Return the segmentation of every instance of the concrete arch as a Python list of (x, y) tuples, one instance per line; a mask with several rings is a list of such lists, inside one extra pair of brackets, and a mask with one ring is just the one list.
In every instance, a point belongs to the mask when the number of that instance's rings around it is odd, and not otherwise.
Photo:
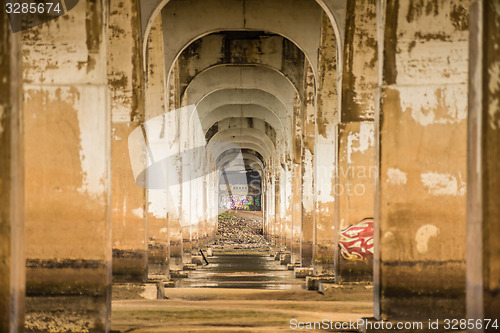
[(255, 118), (263, 121), (269, 124), (276, 131), (277, 135), (282, 135), (285, 129), (282, 125), (279, 118), (273, 113), (270, 110), (258, 105), (253, 104), (243, 105), (223, 105), (211, 111), (201, 122), (204, 133), (206, 134), (209, 129), (215, 124), (229, 118)]
[[(197, 39), (187, 46), (178, 58), (179, 72), (179, 89), (181, 94), (192, 79), (201, 72), (211, 67), (224, 64), (229, 65), (259, 65), (269, 67), (280, 72), (290, 80), (298, 90), (302, 89), (303, 80), (301, 71), (296, 71), (295, 67), (302, 68), (306, 60), (302, 51), (292, 42), (282, 36), (263, 32), (247, 31), (224, 31), (207, 35)], [(242, 42), (245, 46), (245, 51), (241, 50)]]
[[(232, 139), (231, 143), (238, 146), (241, 149), (249, 149), (257, 151), (263, 157), (264, 161), (267, 161), (271, 155), (271, 152), (260, 139), (253, 136), (239, 136), (235, 139)], [(227, 148), (221, 145), (216, 145), (212, 144), (210, 149), (212, 160), (216, 161), (218, 157), (226, 151), (227, 151)]]
[(261, 178), (265, 171), (265, 167), (258, 159), (258, 158), (252, 155), (247, 155), (243, 154), (243, 159), (237, 162), (234, 161), (235, 156), (227, 156), (222, 158), (220, 163), (218, 164), (218, 168), (219, 172), (223, 170), (228, 168), (228, 166), (231, 168), (238, 168), (238, 167), (247, 169), (249, 167), (259, 172)]
[(251, 149), (229, 149), (231, 150), (227, 150), (222, 154), (220, 155), (216, 161), (216, 164), (220, 164), (222, 160), (228, 156), (232, 156), (240, 154), (240, 153), (245, 156), (249, 156), (251, 155), (257, 159), (261, 163), (259, 164), (264, 165), (264, 163), (263, 158), (261, 154), (255, 150)]
[(202, 98), (197, 105), (197, 111), (201, 122), (204, 123), (205, 119), (210, 113), (212, 111), (227, 104), (236, 105), (257, 105), (265, 108), (271, 112), (280, 120), (281, 126), (286, 128), (287, 118), (293, 114), (293, 109), (287, 110), (285, 105), (272, 94), (268, 92), (258, 89), (222, 89), (210, 93)]
[[(254, 168), (252, 167), (259, 175), (261, 179), (264, 177), (264, 170), (260, 168), (260, 166), (256, 167), (258, 168)], [(222, 174), (222, 170), (227, 168), (227, 165), (231, 163), (229, 162), (224, 163), (226, 164), (222, 164), (219, 170), (220, 170), (218, 176), (219, 178)], [(251, 165), (253, 162), (249, 160), (244, 160), (244, 165), (241, 167), (246, 167)], [(220, 178), (219, 179), (220, 181)]]
[[(243, 153), (242, 155), (243, 159), (243, 166), (249, 166), (258, 171), (262, 173), (264, 172), (264, 166), (260, 160), (256, 157), (253, 155), (247, 153)], [(231, 155), (230, 155), (223, 157), (220, 159), (220, 163), (217, 164), (217, 169), (221, 169), (227, 165), (234, 161), (235, 156)]]
[(214, 91), (218, 90), (234, 88), (245, 89), (258, 89), (266, 91), (272, 94), (282, 102), (288, 110), (293, 110), (293, 103), (294, 97), (297, 91), (291, 82), (283, 75), (279, 72), (268, 67), (258, 66), (243, 66), (221, 65), (205, 70), (195, 77), (187, 87), (182, 98), (182, 105), (197, 104), (204, 97)]
[(236, 142), (239, 138), (246, 137), (255, 137), (260, 142), (271, 152), (275, 150), (275, 142), (268, 135), (268, 134), (261, 130), (253, 128), (229, 128), (218, 132), (213, 136), (210, 142)]
[[(212, 3), (210, 7), (195, 8), (193, 2), (199, 7), (204, 1), (185, 1), (181, 2), (186, 8), (196, 14), (209, 12), (214, 17), (222, 16), (228, 21), (224, 24), (214, 19), (204, 30), (212, 29), (216, 31), (225, 30), (222, 26), (232, 23), (232, 30), (252, 30), (261, 24), (259, 29), (277, 33), (282, 32), (285, 36), (290, 35), (296, 38), (288, 38), (298, 43), (300, 47), (305, 48), (311, 43), (301, 43), (302, 39), (294, 33), (281, 28), (289, 21), (285, 18), (301, 18), (303, 13), (299, 10), (305, 7), (304, 15), (311, 7), (311, 1), (301, 0), (301, 6), (295, 12), (289, 10), (285, 15), (284, 10), (294, 7), (298, 2), (293, 0), (264, 0), (247, 2), (243, 0), (242, 2), (228, 1), (222, 1), (216, 6)], [(315, 0), (316, 4), (326, 13), (334, 28), (338, 45), (338, 54), (339, 68), (342, 68), (342, 42), (344, 38), (346, 10), (346, 0)], [(141, 24), (143, 35), (143, 42), (144, 68), (146, 68), (147, 46), (152, 25), (154, 21), (167, 5), (172, 5), (175, 0), (140, 0), (141, 14)], [(166, 70), (169, 71), (176, 57), (189, 43), (190, 38), (185, 38), (174, 47), (170, 47), (174, 56), (169, 55)], [(200, 25), (204, 22), (199, 22), (197, 16), (193, 20), (196, 24), (196, 29), (187, 27), (186, 31), (192, 33), (195, 29), (201, 37), (203, 33)], [(183, 31), (176, 23), (180, 20), (188, 24), (193, 23), (177, 14), (178, 21), (168, 23), (176, 27), (176, 31)], [(306, 27), (307, 32), (308, 20), (296, 20), (304, 24), (295, 27), (297, 31)], [(274, 14), (284, 18), (278, 20), (274, 16), (272, 20), (267, 19)], [(266, 10), (268, 16), (264, 15), (259, 11)], [(232, 9), (225, 4), (232, 2)], [(235, 9), (239, 15), (230, 12)], [(223, 15), (229, 11), (231, 15)], [(257, 18), (261, 18), (263, 22), (259, 22)], [(313, 56), (314, 64), (317, 58)], [(273, 28), (278, 30), (273, 32)]]
[(209, 141), (217, 133), (221, 131), (232, 129), (253, 129), (262, 131), (266, 135), (274, 142), (278, 140), (276, 129), (274, 128), (268, 123), (263, 120), (252, 118), (228, 117), (213, 125), (217, 125), (218, 127), (212, 126), (209, 131), (206, 135), (206, 140)]
[[(229, 152), (229, 153), (225, 152), (227, 153), (220, 155), (216, 163), (217, 167), (219, 168), (225, 164), (233, 160), (239, 153), (233, 153)], [(243, 160), (247, 160), (252, 162), (253, 163), (257, 163), (259, 167), (263, 172), (264, 168), (264, 164), (262, 160), (257, 156), (253, 154), (246, 152), (242, 152), (242, 154)], [(248, 165), (250, 164), (245, 164)]]

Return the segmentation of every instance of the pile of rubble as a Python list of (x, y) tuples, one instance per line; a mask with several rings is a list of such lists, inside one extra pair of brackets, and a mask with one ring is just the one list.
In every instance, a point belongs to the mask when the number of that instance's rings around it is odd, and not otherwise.
[(255, 219), (239, 217), (229, 213), (221, 213), (218, 218), (218, 232), (213, 244), (213, 248), (252, 249), (268, 249), (268, 244), (263, 235), (262, 222)]

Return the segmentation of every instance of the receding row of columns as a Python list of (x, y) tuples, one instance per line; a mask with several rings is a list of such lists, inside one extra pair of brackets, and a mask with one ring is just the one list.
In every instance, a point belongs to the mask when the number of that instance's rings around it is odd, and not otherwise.
[[(318, 68), (303, 63), (302, 86), (294, 91), (286, 127), (290, 132), (278, 135), (263, 169), (264, 229), (273, 251), (291, 252), (291, 262), (313, 268), (316, 275), (335, 275), (337, 281), (369, 280), (373, 268), (375, 288), (375, 314), (378, 319), (479, 318), (499, 318), (496, 232), (498, 228), (497, 199), (500, 81), (498, 52), (500, 24), (500, 4), (481, 0), (468, 17), (469, 2), (453, 1), (420, 7), (413, 2), (392, 0), (367, 3), (361, 0), (348, 2), (341, 77), (337, 73), (334, 31), (323, 14)], [(81, 2), (69, 14), (63, 31), (56, 20), (23, 33), (22, 39), (10, 33), (4, 13), (1, 22), (0, 138), (1, 234), (2, 278), (0, 286), (0, 322), (3, 330), (49, 330), (38, 326), (43, 315), (74, 323), (60, 330), (88, 329), (96, 331), (109, 330), (111, 280), (145, 281), (149, 275), (166, 277), (189, 262), (193, 253), (207, 245), (216, 232), (218, 169), (201, 153), (196, 161), (208, 171), (194, 182), (183, 182), (187, 168), (175, 169), (178, 185), (165, 190), (136, 186), (142, 180), (131, 175), (128, 137), (136, 129), (148, 134), (152, 144), (161, 144), (165, 134), (173, 136), (172, 153), (192, 149), (203, 142), (171, 132), (192, 133), (186, 114), (168, 118), (170, 132), (158, 132), (147, 122), (185, 106), (180, 94), (179, 67), (165, 68), (162, 21), (157, 20), (151, 29), (145, 87), (142, 75), (136, 2), (127, 7), (111, 2), (110, 8), (90, 0)], [(374, 260), (347, 260), (339, 253), (339, 232), (366, 218), (375, 218)], [(53, 58), (52, 46), (64, 51)], [(143, 185), (152, 177), (144, 173)], [(182, 156), (173, 165), (183, 165)]]

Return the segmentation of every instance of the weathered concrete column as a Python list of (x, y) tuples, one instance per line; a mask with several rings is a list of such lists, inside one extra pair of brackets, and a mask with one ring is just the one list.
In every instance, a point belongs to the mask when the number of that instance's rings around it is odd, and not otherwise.
[(292, 263), (300, 264), (301, 260), (301, 248), (302, 226), (302, 166), (301, 162), (302, 148), (302, 110), (300, 100), (297, 96), (294, 100), (293, 129), (294, 128), (292, 148), (293, 154), (293, 163), (292, 176), (293, 180), (292, 189), (292, 257)]
[(285, 178), (285, 221), (284, 226), (285, 244), (284, 244), (286, 251), (292, 251), (292, 242), (293, 238), (292, 231), (292, 200), (293, 192), (292, 194), (293, 181), (292, 162), (286, 165)]
[(379, 100), (377, 116), (377, 148), (378, 174), (376, 193), (376, 220), (378, 233), (375, 239), (375, 314), (377, 318), (431, 319), (436, 318), (465, 318), (465, 268), (466, 190), (467, 90), (469, 1), (425, 2), (425, 6), (412, 2), (393, 0), (379, 3), (378, 24), (380, 29), (379, 57), (381, 61), (379, 81)]
[(338, 148), (335, 190), (336, 199), (335, 238), (335, 274), (337, 281), (345, 281), (372, 280), (373, 267), (373, 238), (374, 192), (374, 127), (373, 123), (375, 92), (377, 84), (377, 68), (376, 11), (375, 0), (356, 0), (348, 2), (347, 9), (343, 70), (341, 122), (338, 126)]
[(284, 250), (284, 221), (283, 217), (284, 211), (283, 202), (284, 196), (283, 194), (285, 190), (284, 186), (283, 177), (283, 169), (280, 164), (278, 159), (277, 163), (276, 172), (274, 175), (275, 179), (275, 229), (276, 247), (276, 251), (280, 251)]
[[(190, 173), (189, 169), (191, 161), (190, 159), (184, 159), (182, 162), (181, 174), (182, 172), (182, 182), (180, 186), (181, 190), (181, 207), (180, 218), (182, 234), (182, 247), (183, 251), (182, 256), (183, 264), (190, 264), (192, 259), (192, 240), (191, 209), (190, 182), (183, 181), (189, 177)], [(180, 142), (181, 151), (185, 151), (189, 149), (187, 142), (187, 137), (186, 133), (188, 129), (187, 127), (182, 125), (187, 123), (188, 119), (183, 119), (181, 114), (181, 122), (179, 122)]]
[[(147, 280), (148, 264), (148, 241), (147, 214), (145, 214), (146, 190), (136, 185), (131, 168), (128, 145), (128, 138), (130, 134), (144, 119), (144, 94), (140, 26), (139, 1), (130, 1), (126, 3), (116, 0), (111, 0), (109, 4), (110, 8), (109, 22), (110, 32), (108, 42), (108, 80), (110, 91), (112, 122), (112, 194), (113, 262), (113, 281), (143, 281)], [(160, 247), (153, 234), (151, 247)]]
[[(169, 266), (171, 270), (183, 270), (183, 259), (184, 247), (181, 210), (182, 204), (182, 180), (181, 159), (179, 155), (176, 162), (176, 169), (171, 171), (176, 173), (178, 184), (174, 185), (169, 185), (169, 200), (167, 204), (168, 220), (168, 228), (170, 243), (170, 261)], [(180, 97), (178, 92), (180, 91), (179, 82), (179, 77), (178, 64), (176, 63), (169, 75), (166, 67), (164, 69), (170, 77), (168, 87), (169, 91), (168, 112), (173, 112), (180, 107)], [(181, 152), (181, 143), (180, 138), (177, 134), (175, 139), (172, 143), (172, 152)], [(180, 128), (180, 119), (175, 117), (176, 123), (169, 124), (169, 128)], [(158, 56), (162, 57), (161, 62), (163, 66), (164, 58), (163, 53)], [(161, 46), (163, 51), (163, 42)]]
[(267, 174), (266, 179), (267, 177), (267, 187), (266, 185), (267, 193), (267, 205), (266, 203), (268, 238), (270, 244), (270, 248), (272, 252), (274, 251), (276, 246), (275, 213), (275, 183), (272, 168), (273, 168), (272, 163), (272, 159), (269, 159), (270, 165), (268, 170), (266, 170)]
[(273, 174), (271, 174), (273, 190), (274, 199), (273, 204), (273, 216), (272, 214), (273, 224), (273, 241), (272, 243), (274, 248), (273, 252), (277, 252), (281, 250), (281, 232), (280, 209), (280, 168), (277, 161), (274, 161), (275, 165)]
[(24, 198), (22, 138), (23, 134), (21, 91), (21, 62), (19, 36), (11, 33), (7, 16), (3, 10), (0, 14), (0, 231), (0, 292), (0, 332), (24, 332), (25, 285), (24, 226)]
[[(148, 248), (148, 274), (151, 275), (169, 276), (171, 250), (171, 232), (169, 214), (170, 192), (168, 188), (162, 189), (148, 189), (147, 196), (147, 207), (148, 239), (149, 243)], [(145, 98), (145, 125), (147, 126), (149, 120), (159, 116), (164, 115), (167, 111), (165, 103), (164, 69), (162, 21), (160, 16), (156, 18), (151, 30), (148, 45), (148, 50), (147, 54), (148, 58), (147, 63)]]
[(314, 199), (315, 195), (314, 188), (314, 164), (315, 124), (315, 103), (314, 80), (314, 74), (308, 63), (305, 67), (304, 83), (302, 125), (302, 146), (301, 161), (302, 183), (302, 219), (301, 260), (301, 267), (308, 267), (312, 265), (314, 224), (315, 212)]
[(264, 236), (268, 241), (270, 240), (269, 235), (269, 229), (268, 208), (268, 202), (267, 204), (269, 194), (268, 193), (267, 172), (265, 170), (262, 179), (262, 200), (263, 222), (263, 232)]
[(23, 31), (23, 61), (25, 132), (26, 254), (26, 329), (37, 331), (85, 331), (108, 332), (111, 300), (111, 178), (111, 120), (106, 70), (107, 62), (107, 4), (91, 0), (82, 0), (70, 11), (63, 16), (37, 27)]
[(336, 150), (336, 125), (338, 121), (337, 70), (337, 50), (334, 30), (328, 17), (323, 13), (322, 24), (322, 33), (319, 64), (320, 68), (319, 75), (316, 117), (315, 162), (315, 173), (314, 177), (316, 194), (315, 199), (316, 214), (315, 223), (313, 263), (314, 275), (334, 275), (334, 255), (335, 251), (334, 242), (334, 215), (335, 206), (334, 197)]
[(336, 225), (338, 231), (336, 235), (336, 254), (336, 275), (337, 281), (371, 281), (373, 272), (373, 218), (374, 186), (373, 181), (375, 173), (374, 148), (374, 125), (372, 121), (364, 122), (351, 122), (338, 125), (338, 160), (337, 181), (335, 189), (337, 200), (338, 219)]
[[(498, 253), (500, 253), (500, 245), (496, 236), (500, 231), (500, 194), (497, 190), (500, 186), (500, 167), (499, 163), (500, 147), (500, 1), (486, 1), (482, 0), (473, 4), (470, 17), (469, 70), (469, 117), (468, 160), (467, 232), (467, 318), (474, 319), (500, 319), (500, 281)], [(492, 325), (486, 330), (484, 324), (481, 328), (477, 327), (469, 332), (492, 332), (496, 330)]]

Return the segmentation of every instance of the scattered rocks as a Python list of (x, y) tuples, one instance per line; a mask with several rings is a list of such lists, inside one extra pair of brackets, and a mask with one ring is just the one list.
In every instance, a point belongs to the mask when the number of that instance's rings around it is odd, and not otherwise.
[(306, 289), (309, 290), (318, 290), (319, 288), (320, 283), (333, 283), (335, 282), (335, 278), (333, 276), (329, 277), (324, 276), (324, 277), (307, 276), (306, 279)]
[(183, 267), (183, 271), (187, 271), (196, 270), (197, 264), (184, 264)]
[(171, 270), (170, 273), (171, 278), (188, 278), (188, 272), (186, 271), (175, 270)]
[(294, 270), (294, 277), (297, 278), (305, 278), (308, 276), (312, 276), (313, 274), (313, 269), (308, 267), (295, 267)]
[(192, 256), (192, 264), (199, 265), (203, 265), (204, 263), (203, 257), (201, 256)]
[(268, 244), (263, 235), (262, 222), (257, 219), (238, 216), (236, 214), (226, 213), (219, 214), (218, 223), (218, 232), (213, 244), (213, 249), (262, 249), (266, 250), (269, 248)]

